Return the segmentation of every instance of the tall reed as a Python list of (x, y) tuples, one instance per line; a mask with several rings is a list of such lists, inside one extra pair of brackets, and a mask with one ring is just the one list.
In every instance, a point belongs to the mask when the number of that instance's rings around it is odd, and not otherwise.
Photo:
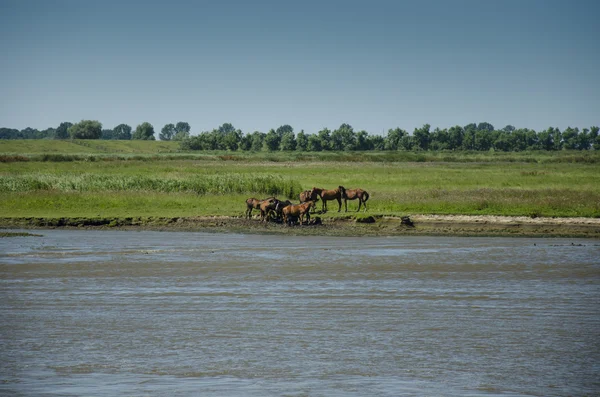
[(231, 194), (252, 193), (268, 195), (277, 195), (289, 197), (295, 197), (301, 192), (302, 188), (299, 182), (276, 175), (267, 174), (257, 175), (249, 175), (232, 173), (217, 175), (196, 176), (185, 178), (163, 178), (143, 176), (83, 174), (70, 174), (54, 175), (36, 173), (32, 174), (0, 176), (0, 192), (27, 192), (39, 190), (70, 192), (113, 191), (153, 191), (167, 193), (184, 192), (188, 193), (192, 192), (200, 195), (209, 194)]

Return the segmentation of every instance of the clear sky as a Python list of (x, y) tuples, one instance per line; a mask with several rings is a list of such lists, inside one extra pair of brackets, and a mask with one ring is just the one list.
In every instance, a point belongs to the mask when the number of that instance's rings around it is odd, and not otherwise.
[(0, 0), (0, 127), (45, 129), (58, 126), (62, 121), (99, 120), (106, 129), (125, 122), (133, 127), (148, 120), (158, 133), (165, 124), (187, 121), (195, 134), (229, 122), (246, 133), (290, 124), (296, 132), (314, 133), (325, 127), (335, 129), (344, 123), (376, 135), (396, 126), (410, 131), (426, 123), (442, 128), (486, 121), (500, 129), (508, 124), (540, 130), (549, 127), (587, 127), (600, 124), (600, 1), (569, 0), (357, 1), (260, 1), (178, 1)]

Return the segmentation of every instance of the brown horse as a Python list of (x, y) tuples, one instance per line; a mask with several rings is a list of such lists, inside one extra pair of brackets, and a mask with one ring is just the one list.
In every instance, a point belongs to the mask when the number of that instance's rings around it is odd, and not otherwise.
[(271, 197), (263, 200), (259, 200), (255, 198), (249, 198), (246, 200), (246, 204), (247, 208), (245, 214), (247, 218), (251, 218), (251, 214), (253, 209), (256, 209), (260, 211), (261, 209), (260, 207), (262, 202), (268, 200), (273, 200), (274, 198), (275, 197)]
[(284, 223), (290, 225), (292, 217), (297, 217), (302, 225), (303, 221), (305, 215), (308, 223), (310, 220), (310, 209), (315, 205), (314, 201), (308, 201), (305, 203), (294, 205), (288, 205), (282, 209)]
[(358, 199), (359, 201), (357, 212), (360, 211), (361, 205), (362, 203), (364, 206), (364, 211), (367, 212), (367, 207), (366, 202), (369, 198), (369, 193), (362, 189), (358, 188), (356, 189), (345, 189), (343, 196), (345, 208), (346, 213), (348, 211), (347, 206), (347, 200), (353, 200)]
[[(305, 190), (299, 194), (299, 197), (300, 203), (304, 203), (310, 201), (314, 201), (315, 203), (319, 201), (318, 195), (315, 191), (311, 190)], [(315, 210), (316, 206), (317, 205), (313, 206), (313, 213)]]
[(261, 201), (259, 208), (260, 208), (261, 221), (265, 222), (269, 219), (271, 212), (276, 211), (279, 201), (279, 200), (274, 197), (271, 197)]
[(339, 206), (338, 211), (339, 213), (341, 210), (341, 200), (345, 190), (344, 186), (338, 186), (338, 188), (332, 190), (328, 190), (321, 188), (313, 187), (311, 190), (311, 196), (316, 193), (320, 197), (322, 201), (322, 211), (323, 213), (327, 211), (327, 201), (337, 200)]
[(248, 198), (246, 201), (247, 208), (245, 214), (248, 219), (251, 218), (251, 214), (253, 209), (257, 209), (260, 210), (260, 204), (262, 200), (259, 200), (255, 198)]

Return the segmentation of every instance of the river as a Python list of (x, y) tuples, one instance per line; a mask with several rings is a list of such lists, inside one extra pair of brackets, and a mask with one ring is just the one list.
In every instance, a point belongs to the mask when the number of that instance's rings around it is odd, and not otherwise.
[(0, 395), (15, 396), (427, 396), (583, 396), (600, 395), (600, 240), (570, 239), (410, 237), (310, 237), (182, 232), (63, 230), (35, 230), (41, 236), (0, 238)]

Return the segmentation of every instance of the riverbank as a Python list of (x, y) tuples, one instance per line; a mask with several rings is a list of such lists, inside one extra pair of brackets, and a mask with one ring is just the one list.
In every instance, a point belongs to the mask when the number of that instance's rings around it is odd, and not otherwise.
[[(0, 228), (9, 229), (19, 228), (34, 229), (69, 228), (100, 229), (154, 230), (197, 231), (266, 234), (345, 236), (393, 236), (410, 235), (483, 236), (569, 237), (600, 238), (600, 218), (569, 218), (486, 216), (444, 215), (411, 215), (409, 224), (398, 217), (360, 215), (340, 218), (326, 218), (319, 224), (288, 227), (284, 225), (271, 222), (264, 223), (259, 220), (225, 216), (179, 217), (74, 218), (38, 218), (32, 217), (20, 218), (0, 217)], [(314, 220), (319, 215), (313, 215)]]

